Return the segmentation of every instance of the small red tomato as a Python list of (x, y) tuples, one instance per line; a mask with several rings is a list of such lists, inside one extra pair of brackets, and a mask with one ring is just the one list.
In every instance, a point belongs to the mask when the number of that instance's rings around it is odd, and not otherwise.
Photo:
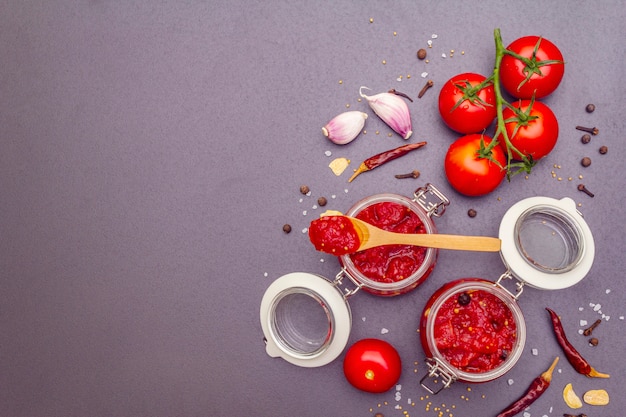
[(376, 393), (386, 392), (398, 382), (401, 374), (401, 360), (399, 355), (395, 348), (387, 342), (379, 339), (362, 339), (351, 346), (345, 356), (343, 365), (344, 373), (348, 381), (356, 388), (367, 392)]
[[(516, 103), (512, 103), (512, 106), (520, 111), (518, 115), (511, 109), (507, 107), (503, 111), (503, 116), (505, 121), (506, 131), (512, 145), (519, 151), (512, 154), (513, 159), (521, 159), (521, 155), (530, 155), (535, 161), (545, 156), (551, 152), (557, 141), (559, 132), (559, 128), (557, 118), (549, 107), (541, 102), (535, 101), (530, 109), (531, 100), (521, 100)], [(501, 138), (500, 143), (506, 153), (506, 146)]]
[(444, 84), (440, 92), (438, 101), (439, 111), (444, 123), (450, 128), (458, 132), (466, 134), (473, 133), (480, 133), (490, 125), (496, 116), (496, 98), (493, 84), (487, 81), (483, 75), (472, 73), (463, 73), (453, 77)]
[(528, 36), (517, 39), (508, 46), (508, 50), (528, 60), (526, 62), (506, 53), (502, 59), (500, 67), (500, 80), (502, 85), (508, 93), (517, 98), (530, 99), (534, 92), (535, 98), (544, 97), (552, 93), (558, 86), (563, 78), (565, 65), (562, 54), (558, 47), (547, 39), (535, 36)]
[(447, 179), (453, 188), (460, 193), (469, 196), (480, 196), (491, 192), (496, 189), (505, 177), (506, 158), (503, 149), (499, 146), (494, 146), (489, 155), (480, 158), (479, 152), (490, 144), (493, 139), (488, 136), (477, 134), (470, 134), (462, 137), (453, 142), (446, 153), (444, 166)]

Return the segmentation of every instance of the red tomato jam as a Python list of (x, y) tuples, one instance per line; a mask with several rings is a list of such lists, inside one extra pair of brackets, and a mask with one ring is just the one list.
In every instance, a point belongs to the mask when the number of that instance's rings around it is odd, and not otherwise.
[(452, 295), (441, 305), (436, 316), (434, 326), (434, 337), (437, 348), (443, 357), (453, 366), (462, 371), (472, 373), (483, 373), (496, 368), (502, 364), (511, 352), (515, 344), (517, 335), (516, 323), (511, 310), (503, 301), (496, 296), (484, 290), (470, 290)]
[[(350, 255), (353, 264), (364, 276), (374, 281), (386, 283), (391, 283), (403, 280), (417, 271), (424, 261), (427, 248), (409, 245), (387, 245), (372, 248)], [(426, 233), (426, 230), (418, 215), (405, 205), (393, 202), (381, 202), (370, 205), (358, 213), (355, 217), (368, 223), (388, 231), (399, 233)]]
[(338, 256), (350, 253), (356, 252), (360, 245), (359, 235), (350, 219), (344, 216), (324, 216), (311, 222), (309, 229), (309, 236), (310, 240), (318, 251), (333, 254)]

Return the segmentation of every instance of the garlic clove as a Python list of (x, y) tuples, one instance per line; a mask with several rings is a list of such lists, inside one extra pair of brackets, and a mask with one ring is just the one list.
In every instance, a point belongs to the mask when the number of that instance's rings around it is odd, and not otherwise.
[(359, 111), (348, 111), (338, 115), (328, 122), (322, 129), (322, 133), (331, 141), (336, 144), (343, 145), (349, 143), (355, 139), (363, 129), (365, 122), (367, 118), (367, 114)]
[(412, 134), (412, 125), (409, 108), (406, 102), (398, 95), (386, 92), (377, 94), (373, 96), (368, 96), (362, 93), (362, 89), (369, 89), (366, 87), (361, 87), (358, 92), (362, 98), (366, 99), (369, 105), (376, 114), (390, 127), (404, 139), (408, 139)]

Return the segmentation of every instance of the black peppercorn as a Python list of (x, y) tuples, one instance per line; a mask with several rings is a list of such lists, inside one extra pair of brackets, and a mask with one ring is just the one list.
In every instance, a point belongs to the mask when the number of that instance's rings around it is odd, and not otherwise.
[(309, 193), (310, 191), (309, 187), (305, 185), (302, 185), (300, 188), (300, 192), (305, 195)]
[(426, 58), (427, 54), (427, 51), (424, 49), (422, 48), (417, 51), (417, 55), (418, 59), (422, 60)]
[(599, 342), (597, 338), (593, 337), (589, 339), (589, 342), (591, 346), (597, 346)]
[(588, 134), (584, 134), (581, 138), (581, 142), (584, 144), (586, 144), (590, 142), (591, 140), (591, 135)]
[(318, 205), (322, 207), (327, 205), (327, 199), (324, 197), (319, 197), (317, 201), (318, 201)]
[(285, 224), (283, 227), (283, 231), (286, 233), (290, 233), (292, 229), (290, 225), (289, 224)]
[(585, 157), (581, 159), (581, 164), (583, 167), (587, 167), (591, 165), (591, 159), (589, 157)]
[(470, 303), (471, 299), (470, 295), (466, 292), (462, 292), (458, 297), (457, 302), (462, 306), (468, 305)]
[(595, 105), (593, 104), (589, 104), (586, 106), (586, 110), (588, 113), (592, 113), (595, 109)]
[(608, 147), (606, 146), (601, 146), (599, 149), (599, 153), (602, 154), (606, 154), (608, 151)]
[(468, 214), (469, 217), (472, 218), (476, 217), (477, 213), (478, 212), (474, 209), (469, 209), (467, 214)]

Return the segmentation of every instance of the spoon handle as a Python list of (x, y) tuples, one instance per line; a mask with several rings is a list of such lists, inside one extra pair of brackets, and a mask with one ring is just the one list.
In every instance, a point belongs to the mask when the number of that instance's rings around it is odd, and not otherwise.
[(489, 252), (496, 252), (500, 251), (501, 245), (501, 241), (499, 238), (483, 236), (465, 236), (441, 234), (404, 234), (396, 233), (394, 237), (405, 242), (397, 241), (400, 243), (444, 249)]

